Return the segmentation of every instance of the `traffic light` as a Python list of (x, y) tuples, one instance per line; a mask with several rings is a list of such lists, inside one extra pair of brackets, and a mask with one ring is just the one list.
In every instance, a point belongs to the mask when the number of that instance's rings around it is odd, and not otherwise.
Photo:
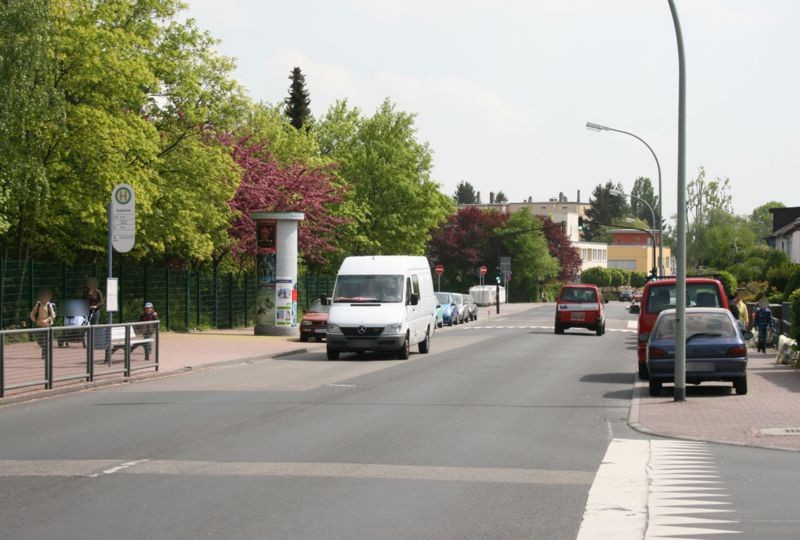
[(653, 267), (651, 270), (649, 278), (650, 280), (654, 280), (658, 279), (658, 271), (656, 267)]
[(502, 280), (502, 275), (500, 269), (501, 268), (496, 268), (496, 282), (498, 285), (501, 284)]

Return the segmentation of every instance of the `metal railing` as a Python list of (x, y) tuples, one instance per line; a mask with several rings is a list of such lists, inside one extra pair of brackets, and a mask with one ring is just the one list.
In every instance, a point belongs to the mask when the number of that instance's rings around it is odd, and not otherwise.
[(160, 326), (158, 321), (129, 323), (6, 330), (0, 331), (0, 398), (5, 397), (9, 391), (21, 390), (38, 386), (50, 391), (58, 383), (81, 381), (91, 382), (100, 377), (121, 376), (128, 379), (133, 373), (143, 370), (159, 371), (159, 338)]

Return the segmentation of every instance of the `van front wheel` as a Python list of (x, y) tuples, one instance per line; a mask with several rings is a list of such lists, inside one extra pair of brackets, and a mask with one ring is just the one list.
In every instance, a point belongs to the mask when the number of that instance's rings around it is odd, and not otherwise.
[(403, 345), (400, 350), (397, 354), (397, 358), (401, 360), (408, 359), (410, 354), (410, 338), (407, 332)]
[(419, 352), (422, 354), (428, 354), (430, 351), (431, 340), (430, 333), (430, 329), (429, 327), (426, 333), (425, 339), (418, 344)]

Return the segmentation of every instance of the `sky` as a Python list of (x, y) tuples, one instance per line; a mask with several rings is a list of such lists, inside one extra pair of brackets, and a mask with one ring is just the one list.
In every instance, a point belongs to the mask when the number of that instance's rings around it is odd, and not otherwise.
[[(387, 96), (402, 110), (416, 113), (419, 138), (429, 142), (434, 153), (433, 177), (449, 195), (462, 179), (471, 183), (487, 202), (489, 191), (503, 191), (511, 201), (546, 200), (562, 192), (571, 200), (587, 200), (595, 186), (610, 179), (630, 190), (637, 176), (657, 177), (655, 162), (645, 146), (627, 135), (586, 130), (587, 120), (637, 134), (651, 145), (661, 162), (664, 216), (677, 212), (677, 150), (678, 66), (675, 36), (667, 0), (188, 0), (188, 15), (220, 41), (219, 51), (238, 60), (235, 75), (253, 100), (278, 103), (287, 95), (291, 68), (299, 65), (305, 74), (314, 116), (322, 116), (335, 100), (345, 98), (369, 115)], [(743, 214), (768, 201), (777, 200), (788, 206), (800, 206), (800, 76), (798, 67), (800, 0), (676, 0), (683, 30), (687, 70), (687, 182), (703, 165), (708, 177), (730, 178), (735, 213)]]

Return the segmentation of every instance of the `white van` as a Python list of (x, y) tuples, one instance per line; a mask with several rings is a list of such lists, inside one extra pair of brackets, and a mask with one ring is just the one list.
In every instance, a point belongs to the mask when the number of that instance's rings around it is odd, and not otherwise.
[(429, 263), (424, 256), (353, 256), (345, 259), (338, 272), (328, 315), (327, 350), (328, 359), (336, 360), (342, 352), (359, 352), (372, 351), (395, 352), (400, 359), (408, 358), (411, 347), (418, 344), (419, 352), (424, 354), (429, 352), (431, 338), (435, 328), (435, 312), (437, 303)]

